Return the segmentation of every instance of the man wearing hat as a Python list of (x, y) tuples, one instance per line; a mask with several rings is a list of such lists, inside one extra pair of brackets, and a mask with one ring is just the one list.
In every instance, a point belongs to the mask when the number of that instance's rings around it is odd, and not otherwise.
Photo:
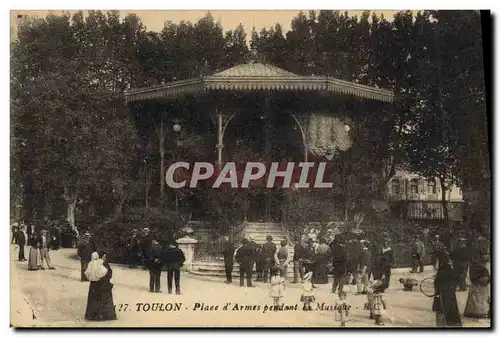
[(252, 275), (255, 251), (248, 239), (245, 238), (241, 241), (242, 245), (238, 250), (235, 257), (236, 262), (239, 263), (240, 285), (242, 288), (244, 285), (244, 281), (246, 276), (247, 283), (247, 287), (253, 287), (252, 282)]
[(294, 277), (292, 284), (293, 283), (297, 283), (299, 282), (299, 278), (300, 276), (300, 281), (302, 281), (304, 277), (304, 271), (303, 262), (305, 249), (304, 248), (300, 236), (296, 238), (297, 240), (294, 247), (293, 263)]
[(266, 238), (267, 242), (263, 245), (262, 250), (262, 256), (264, 260), (263, 281), (265, 284), (268, 280), (268, 277), (270, 273), (270, 269), (275, 265), (275, 256), (277, 249), (276, 245), (272, 242), (273, 240), (272, 236), (268, 235)]
[(330, 254), (332, 255), (333, 269), (333, 276), (332, 293), (339, 292), (343, 292), (343, 287), (347, 282), (346, 274), (347, 272), (348, 254), (346, 249), (344, 245), (345, 242), (344, 235), (338, 234), (340, 235), (336, 235), (333, 241), (330, 246)]
[(86, 268), (87, 270), (88, 265), (92, 258), (92, 253), (96, 251), (96, 248), (89, 231), (85, 231), (84, 235), (82, 235), (80, 240), (78, 244), (77, 252), (80, 258), (81, 264), (81, 282), (89, 281), (85, 274)]
[(26, 235), (22, 226), (21, 227), (20, 225), (15, 234), (15, 242), (18, 246), (19, 251), (18, 254), (18, 260), (21, 261), (26, 261), (24, 252), (24, 248), (26, 244)]
[(260, 270), (261, 275), (262, 274), (262, 270), (263, 265), (260, 265), (258, 269), (257, 264), (257, 260), (260, 256), (261, 258), (261, 251), (260, 246), (256, 243), (254, 238), (252, 237), (248, 237), (249, 245), (250, 249), (252, 252), (253, 260), (251, 268), (253, 272), (254, 267), (254, 263), (256, 268), (255, 267), (257, 274)]
[(152, 240), (151, 252), (147, 259), (145, 259), (145, 264), (149, 271), (150, 276), (149, 287), (149, 291), (158, 293), (161, 292), (161, 283), (160, 285), (162, 266), (163, 268), (163, 263), (162, 258), (164, 253), (162, 247), (157, 240)]
[(459, 291), (467, 291), (466, 282), (467, 272), (469, 265), (469, 259), (470, 257), (469, 250), (467, 247), (467, 239), (463, 237), (459, 238), (458, 246), (451, 254), (451, 258), (458, 277), (458, 285)]
[(432, 248), (431, 255), (431, 263), (436, 271), (438, 266), (439, 261), (438, 261), (440, 257), (443, 253), (445, 249), (445, 247), (444, 243), (440, 240), (440, 235), (436, 234), (431, 244)]
[(140, 264), (142, 260), (142, 254), (140, 245), (140, 241), (138, 235), (138, 230), (133, 228), (132, 232), (132, 236), (127, 246), (129, 253), (129, 258), (131, 265), (135, 266), (140, 265)]
[(222, 250), (222, 254), (224, 258), (224, 263), (225, 269), (226, 279), (225, 283), (228, 284), (232, 283), (232, 278), (234, 254), (235, 250), (233, 242), (231, 241), (229, 236), (225, 235), (227, 236), (224, 236), (224, 240)]
[(420, 237), (420, 235), (416, 235), (413, 242), (412, 247), (412, 268), (411, 273), (415, 273), (417, 272), (417, 268), (419, 268), (418, 272), (422, 273), (424, 269), (423, 262), (424, 255), (425, 253), (425, 249), (424, 244)]
[(139, 241), (141, 252), (143, 259), (148, 259), (151, 255), (152, 251), (153, 237), (149, 228), (147, 227), (146, 227), (142, 229), (141, 234), (141, 238)]

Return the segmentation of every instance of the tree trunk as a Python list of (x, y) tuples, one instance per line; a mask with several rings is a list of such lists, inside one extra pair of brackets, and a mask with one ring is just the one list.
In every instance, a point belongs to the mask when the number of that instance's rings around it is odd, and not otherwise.
[(77, 193), (75, 192), (70, 192), (69, 188), (65, 187), (64, 190), (64, 196), (63, 196), (66, 202), (67, 210), (67, 216), (66, 218), (68, 222), (72, 229), (73, 230), (77, 233), (78, 233), (75, 220), (75, 213), (77, 201)]
[(75, 197), (72, 201), (67, 203), (67, 220), (71, 227), (74, 231), (78, 232), (76, 227), (75, 220), (76, 199)]
[(149, 168), (145, 170), (145, 209), (148, 210), (149, 208), (149, 191), (151, 183), (151, 172)]
[(446, 196), (447, 188), (445, 182), (443, 178), (439, 178), (441, 189), (441, 200), (443, 211), (443, 220), (446, 227), (448, 228), (449, 224), (448, 204), (447, 203)]
[(164, 186), (165, 182), (164, 169), (164, 159), (165, 155), (164, 146), (164, 129), (163, 122), (162, 120), (160, 124), (159, 135), (159, 141), (160, 163), (160, 200), (163, 204), (164, 196)]

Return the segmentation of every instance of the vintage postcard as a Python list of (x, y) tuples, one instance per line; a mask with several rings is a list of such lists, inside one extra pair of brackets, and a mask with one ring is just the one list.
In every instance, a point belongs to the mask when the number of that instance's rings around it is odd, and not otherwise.
[(491, 328), (490, 262), (491, 182), (488, 124), (491, 118), (484, 58), (489, 53), (490, 13), (477, 11), (342, 11), (321, 9), (298, 11), (11, 11), (11, 148), (10, 223), (11, 327), (247, 327), (414, 328), (435, 327)]

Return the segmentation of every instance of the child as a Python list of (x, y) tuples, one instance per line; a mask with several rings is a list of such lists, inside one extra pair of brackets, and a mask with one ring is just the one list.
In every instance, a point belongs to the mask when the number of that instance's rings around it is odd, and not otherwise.
[(313, 288), (311, 280), (312, 278), (313, 272), (309, 272), (304, 275), (303, 289), (303, 293), (300, 300), (304, 303), (303, 311), (308, 311), (312, 310), (311, 303), (315, 302), (315, 298), (313, 294)]
[(416, 279), (410, 278), (400, 278), (399, 281), (404, 287), (404, 291), (412, 291), (412, 289), (413, 287), (418, 285), (418, 281)]
[(370, 309), (370, 318), (375, 320), (375, 324), (379, 326), (383, 326), (382, 317), (385, 311), (386, 307), (386, 303), (382, 296), (386, 295), (383, 293), (384, 289), (383, 284), (381, 280), (375, 280), (372, 284), (368, 291), (367, 298), (367, 304), (366, 306), (369, 311)]
[(273, 299), (274, 303), (275, 306), (279, 305), (279, 301), (282, 296), (283, 298), (284, 292), (284, 284), (285, 280), (281, 275), (282, 270), (280, 267), (276, 266), (271, 269), (270, 291), (270, 295)]
[(347, 303), (346, 297), (346, 293), (344, 291), (340, 291), (338, 295), (339, 299), (338, 300), (335, 304), (335, 319), (336, 321), (340, 321), (340, 325), (341, 327), (345, 327), (345, 322), (349, 320), (348, 316), (349, 310), (349, 306)]

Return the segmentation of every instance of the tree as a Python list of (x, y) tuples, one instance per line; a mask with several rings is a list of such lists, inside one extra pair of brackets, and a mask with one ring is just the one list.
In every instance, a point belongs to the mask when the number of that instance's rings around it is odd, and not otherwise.
[[(17, 144), (24, 143), (19, 154), (22, 159), (20, 168), (25, 184), (25, 199), (35, 207), (39, 217), (45, 215), (44, 205), (53, 202), (56, 197), (64, 197), (67, 206), (67, 221), (76, 229), (75, 215), (78, 207), (86, 215), (98, 212), (99, 200), (105, 201), (100, 204), (112, 207), (100, 207), (100, 217), (121, 212), (121, 207), (132, 191), (131, 162), (135, 147), (135, 133), (124, 106), (123, 94), (124, 82), (135, 78), (132, 74), (122, 77), (112, 72), (117, 66), (111, 54), (117, 55), (117, 51), (110, 47), (118, 48), (118, 43), (108, 33), (117, 31), (107, 30), (107, 18), (99, 12), (91, 12), (85, 22), (81, 13), (77, 13), (71, 23), (69, 15), (57, 16), (51, 15), (44, 19), (25, 20), (19, 30), (18, 38), (14, 43), (11, 75), (14, 81), (12, 100), (15, 112), (13, 142)], [(28, 209), (27, 219), (37, 216)], [(115, 39), (122, 40), (122, 35), (115, 35)]]
[[(451, 185), (458, 184), (465, 188), (469, 187), (462, 183), (470, 176), (477, 176), (477, 172), (488, 175), (488, 164), (486, 147), (487, 141), (486, 132), (480, 132), (476, 130), (486, 130), (485, 116), (483, 72), (480, 39), (481, 34), (479, 16), (475, 11), (427, 11), (418, 16), (415, 25), (420, 35), (419, 70), (421, 83), (416, 85), (417, 97), (415, 108), (419, 115), (417, 129), (413, 142), (409, 148), (410, 158), (410, 167), (428, 178), (439, 177), (442, 188), (442, 200), (446, 221), (447, 215), (445, 194)], [(478, 154), (468, 153), (476, 159), (473, 164), (465, 153), (471, 150), (471, 146)], [(472, 172), (472, 166), (476, 172), (470, 175), (466, 172)], [(479, 185), (484, 190), (484, 186)]]
[(241, 23), (234, 31), (227, 31), (225, 37), (225, 45), (224, 47), (226, 60), (224, 61), (224, 65), (228, 68), (236, 65), (241, 64), (245, 61), (248, 56), (249, 50), (246, 41), (246, 34), (244, 28)]
[(286, 217), (285, 222), (287, 226), (287, 230), (291, 233), (294, 240), (300, 240), (301, 238), (314, 232), (319, 236), (325, 235), (327, 230), (337, 231), (339, 229), (338, 224), (331, 222), (336, 219), (336, 214), (330, 209), (324, 206), (322, 202), (314, 198), (308, 191), (302, 190), (295, 191), (292, 189), (288, 189), (285, 196), (286, 200), (284, 204)]
[(302, 75), (311, 75), (314, 71), (314, 53), (315, 51), (314, 46), (315, 42), (312, 35), (311, 22), (303, 12), (301, 12), (292, 20), (291, 29), (286, 35), (286, 47), (289, 54), (288, 62), (289, 61), (288, 69), (295, 73)]

